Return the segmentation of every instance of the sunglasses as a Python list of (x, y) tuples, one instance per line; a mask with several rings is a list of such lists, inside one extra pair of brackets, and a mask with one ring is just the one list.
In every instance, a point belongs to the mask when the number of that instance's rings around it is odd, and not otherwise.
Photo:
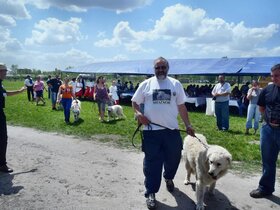
[(157, 70), (162, 69), (162, 70), (166, 70), (168, 68), (165, 66), (155, 66), (154, 68)]

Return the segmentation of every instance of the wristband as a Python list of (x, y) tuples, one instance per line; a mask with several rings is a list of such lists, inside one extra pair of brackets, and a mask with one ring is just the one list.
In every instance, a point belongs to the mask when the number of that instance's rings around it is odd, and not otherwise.
[(192, 125), (190, 124), (186, 126), (187, 130), (189, 128), (192, 128)]

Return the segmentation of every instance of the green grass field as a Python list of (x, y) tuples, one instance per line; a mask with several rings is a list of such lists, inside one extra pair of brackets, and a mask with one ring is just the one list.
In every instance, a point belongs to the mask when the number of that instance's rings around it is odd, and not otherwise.
[[(5, 111), (9, 125), (15, 125), (34, 128), (40, 130), (50, 132), (55, 132), (82, 137), (86, 140), (90, 140), (94, 136), (100, 135), (103, 141), (115, 141), (126, 146), (130, 146), (132, 136), (137, 126), (137, 124), (134, 118), (132, 107), (128, 104), (123, 106), (126, 119), (122, 120), (113, 121), (106, 123), (101, 123), (98, 119), (98, 113), (97, 106), (94, 102), (84, 101), (82, 103), (82, 107), (81, 118), (79, 122), (68, 125), (64, 124), (64, 118), (63, 111), (55, 111), (51, 110), (51, 101), (47, 99), (46, 102), (46, 106), (35, 106), (35, 102), (28, 102), (26, 92), (19, 95), (8, 97), (6, 100), (6, 106)], [(260, 159), (261, 161), (259, 146), (259, 132), (255, 135), (244, 135), (246, 118), (232, 115), (230, 117), (230, 130), (227, 132), (216, 131), (216, 119), (212, 116), (206, 116), (204, 112), (189, 112), (191, 122), (197, 133), (201, 133), (206, 136), (210, 144), (216, 144), (227, 148), (233, 156), (233, 160), (249, 166), (260, 166)], [(14, 82), (4, 81), (4, 85), (7, 90), (11, 90), (16, 89), (22, 86), (23, 82)], [(140, 136), (138, 134), (134, 142), (140, 146)], [(46, 99), (47, 97), (47, 92), (43, 92)], [(73, 121), (73, 115), (71, 115), (70, 121)], [(181, 129), (183, 126), (180, 120)], [(181, 136), (185, 136), (184, 132)]]

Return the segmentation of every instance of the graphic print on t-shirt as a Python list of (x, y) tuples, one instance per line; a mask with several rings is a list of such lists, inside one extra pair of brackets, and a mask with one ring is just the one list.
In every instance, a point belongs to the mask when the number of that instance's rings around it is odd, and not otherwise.
[(171, 98), (171, 90), (169, 89), (157, 89), (153, 90), (153, 103), (156, 104), (170, 104)]

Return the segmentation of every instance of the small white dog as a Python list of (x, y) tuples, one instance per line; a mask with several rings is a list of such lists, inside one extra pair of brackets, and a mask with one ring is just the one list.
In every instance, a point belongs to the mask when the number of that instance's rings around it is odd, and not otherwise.
[(197, 201), (196, 210), (203, 210), (204, 208), (203, 201), (204, 203), (204, 194), (206, 190), (206, 186), (210, 185), (209, 189), (209, 193), (213, 194), (216, 183), (217, 180), (226, 174), (231, 163), (232, 157), (230, 153), (224, 148), (220, 146), (214, 145), (208, 145), (205, 137), (201, 134), (196, 134), (197, 138), (188, 135), (184, 140), (183, 157), (187, 173), (186, 177), (184, 181), (185, 184), (190, 184), (190, 177), (192, 172), (196, 178), (196, 197)]
[(72, 111), (74, 116), (74, 120), (76, 123), (79, 119), (80, 114), (81, 110), (81, 102), (77, 99), (76, 99), (72, 101), (71, 108)]
[(108, 112), (108, 120), (109, 122), (112, 117), (114, 120), (117, 119), (125, 119), (126, 117), (123, 112), (123, 108), (119, 105), (111, 105), (113, 106), (108, 106), (107, 110)]

